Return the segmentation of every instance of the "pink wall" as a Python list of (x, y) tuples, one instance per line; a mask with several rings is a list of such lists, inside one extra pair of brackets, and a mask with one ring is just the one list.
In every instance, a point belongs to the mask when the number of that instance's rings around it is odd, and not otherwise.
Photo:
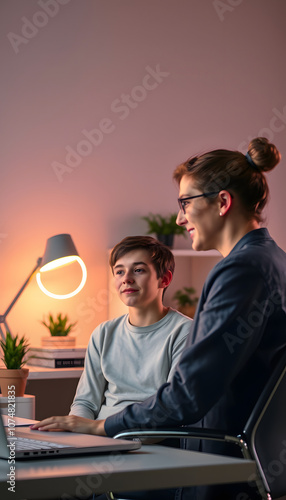
[[(165, 213), (176, 211), (177, 190), (172, 181), (172, 171), (176, 165), (194, 153), (217, 147), (245, 149), (250, 138), (265, 134), (278, 146), (285, 159), (286, 102), (285, 87), (285, 26), (286, 4), (284, 0), (227, 0), (220, 2), (205, 0), (86, 0), (82, 2), (74, 0), (5, 0), (0, 4), (1, 54), (1, 157), (0, 266), (1, 284), (0, 311), (3, 312), (43, 251), (47, 237), (63, 232), (71, 233), (88, 270), (88, 282), (83, 291), (73, 299), (61, 302), (44, 297), (33, 280), (9, 315), (11, 331), (29, 336), (33, 344), (38, 344), (46, 329), (38, 322), (47, 312), (67, 312), (73, 320), (78, 320), (79, 343), (86, 343), (94, 326), (107, 318), (107, 249), (127, 235), (144, 234), (146, 226), (140, 217), (151, 211)], [(268, 228), (281, 246), (286, 250), (285, 219), (286, 206), (284, 161), (269, 177), (272, 199), (268, 211)], [(186, 244), (184, 239), (175, 245)]]

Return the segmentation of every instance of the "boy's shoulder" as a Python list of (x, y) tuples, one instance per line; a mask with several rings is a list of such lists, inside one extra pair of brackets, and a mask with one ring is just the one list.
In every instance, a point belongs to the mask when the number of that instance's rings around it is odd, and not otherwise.
[(92, 336), (96, 336), (104, 333), (105, 332), (112, 331), (117, 328), (122, 326), (125, 322), (128, 317), (128, 314), (124, 314), (124, 315), (114, 318), (105, 321), (101, 323), (96, 327), (95, 328), (92, 333)]
[(105, 341), (113, 336), (115, 332), (120, 331), (124, 331), (126, 323), (126, 319), (128, 318), (128, 314), (126, 314), (121, 316), (111, 319), (105, 321), (96, 326), (92, 332), (89, 341), (90, 345), (102, 346)]
[(173, 321), (177, 321), (183, 323), (189, 324), (192, 323), (193, 319), (177, 310), (170, 307), (169, 311), (168, 315), (169, 314)]

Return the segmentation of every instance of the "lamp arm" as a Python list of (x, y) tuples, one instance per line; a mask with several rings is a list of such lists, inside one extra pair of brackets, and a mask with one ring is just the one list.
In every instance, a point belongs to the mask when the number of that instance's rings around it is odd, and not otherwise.
[[(42, 261), (42, 257), (37, 259), (37, 263), (36, 265), (20, 289), (11, 303), (8, 307), (3, 315), (0, 315), (0, 323), (4, 323), (5, 327), (7, 328), (6, 318), (12, 308), (26, 287), (34, 274), (40, 266)], [(0, 332), (3, 338), (3, 333), (0, 326)]]

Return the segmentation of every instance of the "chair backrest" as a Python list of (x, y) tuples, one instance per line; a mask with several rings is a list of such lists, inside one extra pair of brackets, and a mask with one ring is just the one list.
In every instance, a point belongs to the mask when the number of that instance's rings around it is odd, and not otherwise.
[(258, 401), (245, 427), (243, 434), (244, 438), (248, 445), (250, 453), (257, 464), (266, 491), (270, 494), (273, 499), (286, 495), (286, 350), (285, 350)]

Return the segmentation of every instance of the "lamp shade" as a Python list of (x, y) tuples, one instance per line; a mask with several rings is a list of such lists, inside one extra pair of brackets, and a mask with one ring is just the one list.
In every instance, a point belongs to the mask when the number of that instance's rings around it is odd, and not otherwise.
[[(71, 237), (69, 234), (58, 234), (58, 235), (51, 237), (47, 240), (45, 251), (40, 266), (40, 270), (36, 276), (37, 282), (40, 288), (43, 292), (51, 297), (59, 299), (63, 299), (71, 297), (79, 292), (83, 287), (87, 277), (87, 273), (85, 265), (79, 255)], [(41, 281), (41, 273), (66, 265), (76, 261), (80, 264), (82, 271), (82, 279), (80, 284), (75, 290), (70, 293), (62, 295), (52, 293), (46, 289)]]
[(61, 263), (56, 263), (57, 260), (62, 258), (79, 256), (78, 252), (70, 235), (71, 234), (59, 234), (51, 237), (47, 240), (44, 254), (42, 258), (41, 267), (41, 271), (52, 269), (64, 264)]
[[(45, 252), (42, 258), (38, 258), (36, 265), (8, 307), (4, 314), (0, 314), (0, 335), (4, 341), (6, 337), (4, 332), (1, 327), (1, 324), (4, 324), (6, 331), (11, 332), (6, 319), (10, 311), (38, 269), (40, 268), (40, 271), (36, 275), (36, 279), (39, 287), (45, 294), (53, 298), (59, 299), (63, 299), (71, 297), (77, 294), (83, 287), (87, 278), (87, 272), (86, 267), (79, 255), (71, 237), (69, 234), (59, 234), (48, 239), (46, 245)], [(82, 271), (82, 277), (81, 282), (77, 288), (68, 294), (62, 295), (52, 293), (45, 288), (41, 281), (41, 273), (73, 262), (78, 262)]]

